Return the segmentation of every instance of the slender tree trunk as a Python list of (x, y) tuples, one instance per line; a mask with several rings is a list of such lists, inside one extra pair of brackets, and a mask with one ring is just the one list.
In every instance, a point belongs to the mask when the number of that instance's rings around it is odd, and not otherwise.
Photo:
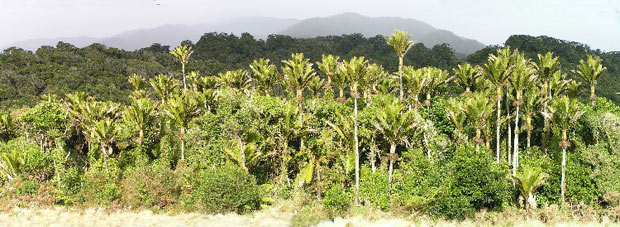
[(390, 145), (390, 149), (389, 168), (389, 191), (391, 197), (392, 195), (392, 180), (393, 170), (394, 158), (396, 149), (396, 145), (395, 143), (391, 143)]
[(590, 94), (591, 92), (590, 96), (591, 104), (593, 107), (595, 104), (595, 100), (596, 96), (595, 91), (595, 85), (591, 85)]
[(501, 88), (498, 87), (497, 90), (496, 95), (497, 95), (496, 99), (497, 103), (497, 108), (496, 113), (497, 111), (496, 130), (496, 156), (497, 160), (496, 161), (499, 165), (500, 161), (500, 128), (501, 108)]
[[(561, 203), (564, 203), (565, 199), (565, 184), (566, 184), (565, 180), (566, 158), (566, 147), (568, 146), (562, 145), (562, 158), (561, 181)], [(562, 143), (565, 144), (567, 143), (567, 139), (566, 130), (565, 130), (563, 131), (562, 132)]]
[(518, 167), (519, 152), (518, 148), (519, 149), (519, 124), (518, 126), (519, 118), (519, 111), (520, 107), (518, 104), (516, 107), (515, 127), (515, 131), (514, 132), (515, 134), (514, 141), (513, 168), (513, 176), (516, 176), (516, 171)]
[(403, 57), (399, 57), (399, 86), (400, 84), (399, 96), (400, 100), (403, 100), (404, 96), (404, 92), (402, 79), (403, 71)]
[(355, 94), (354, 101), (354, 137), (355, 165), (355, 203), (359, 205), (359, 189), (360, 171), (359, 173), (360, 159), (359, 149), (358, 147), (359, 145), (357, 130), (358, 132), (357, 114), (358, 113), (357, 108), (357, 94)]
[(182, 64), (182, 73), (183, 79), (184, 91), (187, 90), (186, 78), (185, 71), (185, 64)]
[(184, 142), (185, 129), (183, 126), (181, 129), (181, 160), (184, 160), (184, 154), (185, 140)]
[[(507, 134), (507, 152), (512, 154), (514, 156), (514, 153), (512, 153), (511, 144), (512, 146), (512, 126), (511, 126), (509, 118), (507, 118), (507, 127), (508, 125)], [(510, 110), (509, 97), (510, 89), (506, 89), (506, 99), (505, 104), (506, 112), (506, 116), (509, 116), (510, 114)], [(514, 157), (513, 158), (514, 161)]]
[(531, 130), (527, 130), (527, 145), (528, 151), (529, 153), (529, 149), (531, 146)]
[[(288, 176), (288, 163), (287, 159), (289, 155), (288, 146), (289, 145), (285, 144), (283, 150), (283, 156), (281, 162), (281, 172), (282, 170), (281, 176), (286, 182), (289, 187), (290, 187), (290, 180)], [(287, 143), (286, 141), (285, 143)]]
[(371, 169), (372, 173), (375, 173), (376, 171), (376, 163), (375, 165), (376, 159), (376, 153), (374, 148), (372, 149), (371, 150), (370, 155), (371, 155), (370, 159), (371, 163)]

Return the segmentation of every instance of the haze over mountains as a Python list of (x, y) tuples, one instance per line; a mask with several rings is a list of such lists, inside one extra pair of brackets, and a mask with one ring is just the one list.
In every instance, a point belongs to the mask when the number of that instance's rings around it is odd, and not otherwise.
[(303, 20), (262, 17), (245, 17), (215, 25), (206, 24), (188, 25), (163, 25), (155, 28), (131, 30), (107, 38), (83, 37), (67, 37), (48, 39), (36, 39), (26, 40), (10, 44), (2, 48), (3, 50), (9, 47), (15, 46), (29, 50), (35, 50), (44, 45), (54, 46), (60, 41), (68, 42), (78, 47), (83, 47), (96, 42), (112, 47), (128, 50), (133, 50), (149, 46), (154, 43), (173, 46), (177, 45), (185, 40), (197, 41), (204, 33), (213, 32), (224, 32), (238, 35), (247, 32), (260, 39), (265, 39), (271, 34), (282, 34), (300, 38), (306, 38), (320, 36), (360, 33), (368, 37), (379, 35), (388, 36), (396, 29), (404, 30), (412, 34), (414, 42), (422, 42), (426, 47), (431, 47), (437, 44), (447, 43), (459, 54), (469, 54), (485, 47), (484, 44), (472, 39), (461, 37), (449, 31), (436, 28), (419, 20), (394, 17), (368, 17), (354, 13), (344, 13), (329, 17), (316, 17)]

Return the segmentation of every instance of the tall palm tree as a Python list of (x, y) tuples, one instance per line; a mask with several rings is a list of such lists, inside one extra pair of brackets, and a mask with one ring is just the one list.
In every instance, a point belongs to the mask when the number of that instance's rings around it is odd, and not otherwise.
[(491, 115), (494, 109), (492, 105), (489, 105), (489, 101), (484, 93), (474, 93), (472, 96), (465, 100), (465, 106), (466, 112), (475, 131), (474, 141), (478, 146), (484, 144), (482, 137), (483, 132), (487, 126), (487, 120)]
[(523, 94), (522, 110), (523, 114), (524, 124), (522, 128), (527, 132), (527, 148), (530, 148), (531, 144), (531, 133), (534, 128), (532, 121), (536, 115), (538, 113), (542, 110), (544, 106), (544, 102), (546, 101), (547, 97), (542, 95), (539, 88), (537, 86), (533, 86), (525, 92)]
[(343, 74), (347, 77), (350, 82), (350, 88), (352, 96), (354, 100), (354, 114), (353, 118), (354, 128), (354, 142), (355, 164), (355, 173), (356, 197), (355, 199), (356, 203), (359, 202), (359, 169), (360, 161), (358, 131), (358, 118), (357, 101), (360, 97), (360, 93), (364, 88), (366, 81), (365, 81), (367, 73), (368, 67), (368, 61), (363, 58), (365, 57), (354, 57), (347, 61), (343, 61), (343, 63), (339, 65), (339, 72)]
[(198, 108), (196, 103), (192, 96), (191, 92), (188, 91), (183, 94), (172, 97), (165, 107), (165, 113), (169, 118), (179, 129), (179, 138), (181, 142), (181, 160), (184, 160), (185, 141), (185, 137), (186, 131), (190, 123), (195, 115)]
[(339, 58), (338, 56), (328, 55), (322, 55), (322, 59), (321, 62), (316, 62), (316, 64), (321, 72), (327, 79), (327, 86), (330, 87), (332, 86), (332, 81), (337, 72), (337, 68), (339, 63)]
[(180, 45), (173, 50), (172, 49), (171, 54), (175, 56), (180, 63), (181, 63), (182, 69), (183, 82), (184, 90), (187, 90), (186, 76), (185, 73), (185, 67), (189, 60), (189, 59), (193, 53), (192, 49), (190, 46)]
[(400, 30), (395, 30), (395, 31), (390, 38), (385, 37), (386, 42), (390, 45), (398, 57), (399, 66), (398, 70), (399, 78), (399, 83), (400, 93), (399, 98), (402, 100), (404, 97), (403, 83), (402, 79), (403, 69), (403, 61), (404, 57), (408, 51), (412, 48), (414, 43), (411, 41), (412, 35)]
[(550, 83), (552, 78), (557, 72), (561, 70), (560, 65), (560, 61), (559, 63), (558, 57), (554, 57), (552, 52), (548, 52), (544, 55), (538, 54), (538, 63), (533, 65), (535, 69), (538, 76), (542, 83), (542, 91), (541, 89), (542, 94), (548, 97), (548, 101), (551, 97), (551, 90), (552, 88)]
[(464, 103), (454, 98), (450, 98), (446, 107), (446, 112), (448, 116), (454, 125), (455, 126), (454, 137), (456, 144), (460, 144), (467, 140), (467, 136), (464, 133), (465, 121), (467, 117), (466, 111), (466, 107)]
[(447, 71), (432, 67), (426, 67), (422, 69), (427, 82), (423, 89), (426, 95), (425, 104), (428, 108), (431, 103), (431, 95), (436, 92), (439, 87), (447, 83), (452, 79)]
[(162, 74), (158, 74), (154, 79), (149, 79), (149, 82), (157, 94), (160, 98), (161, 102), (162, 105), (166, 104), (170, 96), (176, 92), (176, 89), (178, 85), (176, 80), (171, 76), (166, 76)]
[[(303, 91), (307, 88), (308, 84), (316, 74), (315, 70), (313, 68), (313, 64), (309, 62), (309, 59), (305, 58), (303, 53), (295, 53), (291, 55), (291, 59), (283, 61), (282, 71), (284, 75), (285, 84), (286, 83), (290, 89), (295, 90), (295, 95), (299, 108), (299, 118), (300, 128), (303, 128)], [(300, 143), (301, 144), (300, 149), (304, 148), (304, 143), (303, 138)]]
[(519, 155), (519, 118), (520, 108), (523, 102), (522, 96), (524, 89), (526, 89), (532, 85), (536, 78), (533, 70), (530, 66), (531, 62), (525, 58), (524, 54), (519, 54), (516, 50), (513, 57), (513, 69), (508, 79), (512, 87), (516, 93), (514, 103), (516, 110), (514, 134), (513, 169), (513, 176), (516, 176), (516, 171), (518, 167)]
[(266, 95), (266, 96), (270, 96), (271, 91), (273, 87), (279, 80), (277, 71), (275, 65), (271, 64), (269, 59), (262, 59), (254, 60), (250, 66), (252, 73), (254, 81), (258, 91)]
[(308, 84), (307, 89), (312, 96), (317, 98), (320, 97), (321, 93), (325, 90), (327, 85), (326, 84), (325, 80), (318, 77), (315, 77), (311, 79)]
[(599, 56), (595, 57), (588, 55), (587, 60), (580, 60), (580, 64), (578, 66), (578, 70), (574, 70), (573, 72), (581, 77), (585, 81), (590, 85), (590, 98), (592, 106), (594, 106), (596, 94), (595, 93), (595, 87), (597, 82), (600, 77), (607, 69), (602, 66), (602, 60)]
[(415, 110), (420, 106), (419, 96), (426, 87), (430, 79), (424, 75), (424, 69), (417, 69), (417, 70), (410, 66), (406, 66), (403, 70), (403, 80), (404, 86), (407, 92), (407, 97), (412, 99), (412, 105)]
[(230, 160), (246, 171), (248, 171), (252, 168), (259, 164), (268, 154), (262, 153), (256, 143), (261, 139), (259, 133), (249, 133), (243, 137), (239, 136), (235, 136), (236, 138), (231, 142), (235, 145), (223, 148), (223, 152), (227, 155)]
[(536, 200), (534, 193), (539, 187), (543, 185), (545, 181), (548, 176), (548, 174), (542, 172), (542, 169), (538, 168), (533, 168), (529, 167), (525, 168), (515, 176), (512, 176), (513, 179), (517, 188), (520, 192), (525, 201), (527, 209), (534, 209), (537, 207)]
[(457, 84), (465, 89), (464, 95), (468, 95), (471, 94), (471, 88), (475, 86), (477, 79), (482, 76), (482, 69), (478, 65), (473, 66), (468, 63), (463, 64), (459, 64), (458, 67), (453, 69), (456, 79)]
[(152, 125), (153, 125), (156, 119), (156, 106), (150, 99), (144, 98), (134, 99), (131, 105), (127, 106), (124, 116), (131, 122), (132, 122), (138, 131), (139, 134), (137, 142), (139, 145), (143, 145), (145, 131)]
[[(548, 102), (554, 97), (559, 97), (563, 95), (569, 82), (566, 78), (566, 74), (562, 73), (561, 70), (557, 70), (551, 77), (548, 83), (546, 92), (543, 88), (543, 93), (547, 95), (547, 99), (544, 104), (543, 108), (547, 110), (549, 105)], [(544, 118), (544, 126), (543, 131), (542, 144), (543, 152), (547, 153), (548, 146), (552, 128), (551, 123), (551, 119), (547, 118)]]
[(559, 145), (562, 150), (562, 162), (561, 185), (561, 198), (563, 203), (565, 199), (565, 180), (566, 158), (566, 149), (570, 147), (570, 143), (568, 139), (568, 132), (585, 112), (579, 109), (578, 101), (572, 98), (572, 100), (565, 96), (552, 99), (548, 112), (543, 113), (544, 116), (551, 119), (551, 122), (555, 125), (554, 129), (557, 133), (561, 133), (562, 137), (561, 141)]
[(393, 99), (389, 96), (384, 98), (383, 103), (383, 109), (376, 116), (376, 120), (373, 124), (377, 131), (383, 135), (390, 145), (389, 158), (389, 169), (388, 173), (389, 175), (388, 179), (390, 183), (390, 194), (392, 194), (392, 181), (393, 167), (394, 163), (397, 159), (396, 150), (396, 146), (404, 142), (409, 134), (414, 130), (419, 120), (419, 116), (416, 116), (416, 113), (412, 111), (405, 111), (399, 99)]
[(500, 131), (501, 109), (500, 107), (503, 94), (502, 90), (510, 73), (509, 70), (509, 62), (507, 58), (491, 54), (487, 63), (483, 66), (484, 72), (483, 76), (494, 85), (496, 89), (496, 99), (497, 105), (496, 109), (497, 113), (496, 124), (496, 154), (497, 164), (500, 160)]

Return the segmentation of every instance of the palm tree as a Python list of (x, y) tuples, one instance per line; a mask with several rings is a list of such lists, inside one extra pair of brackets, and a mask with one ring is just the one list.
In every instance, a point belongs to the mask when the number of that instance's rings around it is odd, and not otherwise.
[(342, 62), (339, 62), (336, 67), (336, 71), (332, 76), (331, 82), (333, 82), (337, 89), (338, 89), (339, 93), (337, 100), (338, 101), (342, 103), (346, 100), (344, 96), (344, 91), (351, 83), (350, 79), (345, 72), (342, 71), (344, 67)]
[(503, 94), (502, 90), (510, 73), (508, 67), (509, 69), (509, 62), (507, 58), (491, 54), (487, 63), (483, 66), (484, 72), (483, 76), (495, 86), (496, 90), (496, 99), (497, 105), (496, 109), (497, 113), (496, 124), (496, 154), (497, 164), (500, 160), (500, 131), (501, 109), (500, 107)]
[(542, 169), (538, 168), (534, 168), (526, 167), (515, 176), (512, 176), (513, 179), (517, 188), (521, 193), (521, 195), (525, 201), (527, 209), (535, 209), (537, 206), (536, 199), (534, 193), (539, 187), (543, 185), (545, 181), (548, 176), (548, 174), (542, 172)]
[(193, 52), (191, 47), (183, 45), (180, 45), (173, 50), (172, 49), (171, 54), (175, 56), (180, 63), (181, 63), (182, 69), (183, 82), (184, 90), (187, 90), (186, 78), (185, 71), (185, 67), (189, 60), (189, 59)]
[[(569, 82), (566, 78), (566, 74), (564, 74), (558, 69), (551, 77), (548, 83), (546, 92), (543, 88), (543, 93), (547, 95), (547, 99), (544, 104), (543, 108), (547, 110), (549, 105), (548, 102), (554, 97), (560, 97), (564, 93)], [(547, 153), (548, 144), (551, 136), (551, 119), (547, 118), (544, 118), (544, 124), (542, 142), (543, 152)]]
[(223, 73), (218, 74), (220, 80), (220, 84), (231, 88), (236, 89), (247, 94), (251, 87), (251, 83), (252, 79), (249, 75), (247, 71), (238, 69), (240, 70), (227, 71)]
[(144, 87), (145, 81), (140, 75), (136, 74), (132, 74), (128, 79), (133, 88), (133, 92), (131, 97), (136, 98), (140, 98), (144, 96), (145, 96), (145, 92), (146, 91), (142, 90), (143, 85)]
[(437, 90), (440, 86), (446, 84), (452, 79), (447, 71), (432, 67), (426, 67), (422, 69), (427, 82), (423, 89), (426, 95), (425, 104), (428, 107), (430, 107), (431, 101), (431, 94)]
[(552, 52), (548, 52), (544, 55), (538, 54), (539, 63), (533, 65), (537, 74), (540, 79), (542, 83), (542, 94), (548, 97), (548, 101), (551, 97), (551, 80), (556, 73), (561, 70), (560, 65), (560, 61), (559, 63), (558, 57), (554, 57)]
[(454, 98), (450, 98), (446, 107), (446, 112), (448, 116), (454, 125), (455, 126), (454, 137), (456, 144), (460, 144), (467, 140), (467, 136), (464, 133), (465, 121), (467, 117), (466, 110), (464, 103)]
[(346, 78), (350, 81), (350, 88), (354, 102), (354, 114), (353, 118), (354, 128), (354, 142), (355, 164), (356, 197), (355, 200), (357, 204), (359, 201), (359, 168), (360, 162), (358, 132), (358, 118), (357, 101), (360, 96), (360, 91), (364, 89), (368, 66), (368, 61), (363, 58), (365, 57), (354, 57), (349, 61), (343, 61), (343, 63), (339, 65), (339, 73), (344, 74)]
[(313, 77), (309, 82), (307, 88), (307, 89), (313, 97), (320, 97), (322, 91), (323, 92), (325, 90), (326, 86), (326, 82), (322, 79), (318, 77)]
[(133, 123), (139, 133), (137, 142), (139, 145), (143, 145), (145, 131), (152, 125), (153, 125), (156, 119), (156, 106), (150, 99), (144, 98), (134, 99), (132, 105), (128, 106), (124, 115), (122, 116), (126, 116), (127, 120)]
[(262, 59), (254, 60), (250, 66), (252, 73), (254, 82), (255, 80), (255, 85), (259, 91), (267, 96), (270, 96), (271, 91), (273, 87), (279, 80), (277, 72), (275, 65), (271, 64), (269, 59)]
[(327, 79), (327, 86), (330, 87), (332, 86), (332, 81), (337, 72), (337, 68), (339, 63), (339, 58), (338, 56), (328, 55), (322, 55), (322, 61), (320, 62), (316, 62), (316, 64), (319, 68), (322, 73)]
[(10, 111), (5, 113), (0, 113), (0, 141), (7, 141), (12, 137), (14, 126)]
[(513, 176), (516, 176), (516, 171), (518, 167), (519, 155), (519, 118), (520, 108), (523, 101), (522, 94), (525, 89), (531, 86), (535, 79), (535, 75), (533, 69), (530, 67), (531, 63), (529, 60), (526, 60), (524, 54), (520, 54), (516, 50), (513, 57), (513, 69), (508, 79), (510, 83), (516, 94), (515, 96), (514, 104), (516, 107), (515, 126), (514, 131), (513, 172)]
[(176, 89), (178, 85), (175, 79), (171, 76), (166, 76), (162, 74), (160, 74), (154, 78), (149, 80), (150, 85), (151, 85), (157, 94), (160, 98), (161, 102), (162, 105), (166, 104), (170, 96), (176, 92)]
[(487, 126), (487, 120), (493, 112), (493, 106), (489, 105), (489, 101), (484, 93), (474, 93), (472, 96), (465, 100), (465, 106), (464, 106), (469, 117), (470, 121), (475, 129), (476, 133), (474, 139), (474, 141), (478, 146), (484, 144), (482, 137), (483, 132)]
[(479, 65), (473, 66), (468, 63), (462, 64), (464, 65), (459, 64), (458, 67), (453, 69), (456, 79), (457, 84), (465, 89), (464, 95), (468, 95), (471, 94), (471, 88), (475, 86), (477, 78), (482, 77), (482, 70)]
[(533, 119), (536, 115), (543, 108), (547, 98), (541, 94), (540, 90), (537, 86), (533, 86), (529, 89), (523, 93), (523, 98), (522, 107), (523, 117), (524, 121), (523, 130), (527, 131), (527, 148), (530, 148), (531, 144), (531, 133), (534, 128), (532, 122)]
[(399, 30), (395, 30), (395, 31), (390, 38), (385, 37), (386, 42), (390, 45), (398, 57), (399, 65), (398, 71), (399, 77), (400, 99), (402, 100), (404, 97), (403, 83), (402, 79), (403, 69), (403, 61), (404, 57), (408, 51), (412, 48), (414, 43), (411, 41), (412, 35), (410, 35), (405, 32)]
[[(299, 118), (300, 128), (303, 128), (303, 91), (307, 88), (308, 84), (316, 74), (313, 68), (312, 63), (309, 63), (309, 59), (304, 57), (303, 53), (295, 53), (291, 55), (291, 59), (283, 61), (284, 65), (282, 68), (282, 73), (283, 71), (285, 81), (289, 88), (296, 91), (296, 100), (298, 104), (299, 108)], [(300, 143), (301, 144), (300, 149), (304, 147), (304, 143), (303, 138)]]
[(183, 92), (185, 93), (181, 95), (175, 96), (169, 101), (165, 107), (165, 112), (169, 119), (173, 121), (180, 130), (179, 133), (179, 138), (181, 142), (181, 160), (184, 160), (185, 141), (185, 137), (186, 131), (190, 123), (195, 115), (197, 110), (195, 99), (191, 98), (192, 94), (188, 92)]
[(561, 187), (561, 196), (562, 202), (564, 202), (565, 194), (565, 180), (566, 158), (566, 149), (570, 147), (570, 143), (568, 139), (568, 130), (570, 130), (577, 121), (585, 112), (580, 110), (578, 105), (578, 101), (572, 98), (572, 100), (565, 96), (561, 97), (555, 98), (551, 101), (551, 105), (548, 107), (549, 111), (543, 113), (544, 116), (550, 119), (555, 126), (554, 128), (557, 133), (561, 133), (562, 139), (559, 145), (562, 150), (562, 164)]
[(582, 93), (581, 87), (582, 83), (574, 80), (571, 80), (571, 82), (566, 84), (566, 92), (568, 97), (572, 99), (576, 99), (580, 97), (581, 96), (583, 92)]
[(607, 69), (602, 66), (602, 59), (599, 57), (594, 57), (589, 54), (587, 60), (580, 60), (580, 64), (578, 66), (578, 70), (572, 72), (582, 77), (581, 78), (585, 81), (590, 85), (590, 98), (592, 106), (594, 106), (596, 94), (595, 96), (595, 87), (599, 78)]
[(282, 145), (280, 157), (281, 157), (281, 176), (287, 183), (290, 187), (290, 181), (288, 175), (288, 164), (291, 159), (291, 153), (288, 145), (291, 140), (293, 140), (293, 137), (299, 134), (300, 130), (300, 125), (295, 124), (295, 119), (299, 112), (298, 106), (291, 103), (292, 102), (287, 102), (283, 108), (283, 116), (284, 117), (280, 118), (279, 125), (280, 130), (278, 134), (279, 140)]
[(232, 148), (227, 147), (223, 148), (223, 152), (228, 156), (230, 160), (239, 166), (246, 171), (258, 165), (261, 160), (268, 156), (268, 154), (261, 153), (256, 143), (261, 139), (259, 133), (249, 133), (243, 138), (237, 135), (233, 143)]
[(389, 171), (390, 193), (392, 195), (392, 181), (393, 167), (394, 163), (397, 159), (396, 150), (396, 146), (404, 142), (409, 134), (414, 130), (419, 120), (414, 111), (405, 111), (399, 99), (393, 99), (388, 96), (382, 100), (384, 105), (382, 111), (377, 113), (376, 120), (373, 124), (377, 131), (383, 135), (386, 140), (390, 143), (389, 164)]
[(113, 144), (115, 141), (116, 134), (118, 133), (119, 129), (115, 123), (115, 120), (111, 119), (102, 119), (93, 122), (92, 130), (94, 139), (99, 143), (102, 153), (102, 158), (105, 164), (106, 170), (108, 170), (107, 158), (113, 153)]
[(426, 87), (429, 81), (429, 78), (425, 77), (423, 73), (424, 73), (422, 69), (417, 70), (410, 66), (405, 66), (403, 72), (403, 77), (402, 75), (404, 86), (407, 91), (408, 98), (412, 99), (412, 105), (415, 110), (420, 106), (419, 96)]

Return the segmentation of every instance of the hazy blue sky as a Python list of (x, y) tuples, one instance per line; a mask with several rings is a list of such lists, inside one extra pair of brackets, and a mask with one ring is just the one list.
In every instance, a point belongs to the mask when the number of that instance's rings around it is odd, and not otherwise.
[(607, 50), (620, 50), (620, 0), (469, 0), (341, 0), (267, 0), (261, 1), (247, 0), (53, 0), (0, 0), (0, 46), (24, 39), (75, 36), (105, 37), (128, 30), (138, 28), (152, 27), (164, 24), (176, 24), (213, 23), (242, 16), (261, 16), (302, 19), (318, 16), (329, 16), (345, 12), (354, 12), (369, 16), (394, 16), (418, 19), (439, 28), (452, 31), (461, 36), (476, 39), (486, 44), (501, 44), (510, 34), (547, 35), (563, 39), (586, 43), (592, 47)]

